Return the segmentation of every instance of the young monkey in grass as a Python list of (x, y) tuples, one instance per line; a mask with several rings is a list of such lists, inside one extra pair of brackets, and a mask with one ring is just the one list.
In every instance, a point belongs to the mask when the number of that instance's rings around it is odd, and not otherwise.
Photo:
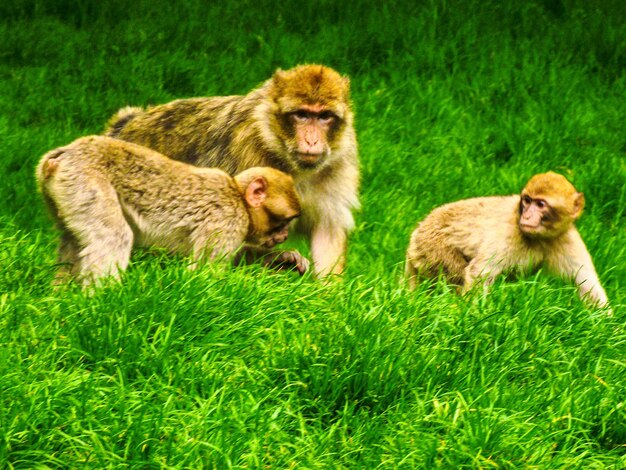
[(577, 192), (573, 185), (562, 175), (552, 172), (534, 175), (522, 190), (521, 195), (473, 198), (447, 204), (433, 210), (417, 227), (412, 234), (407, 252), (406, 273), (410, 288), (414, 288), (419, 275), (437, 276), (441, 272), (451, 281), (461, 285), (461, 292), (466, 293), (477, 281), (482, 280), (487, 287), (503, 272), (518, 269), (534, 268), (542, 265), (555, 274), (576, 280), (580, 296), (601, 307), (608, 306), (607, 296), (601, 285), (588, 251), (574, 224), (584, 210), (584, 193)]
[[(126, 269), (133, 246), (159, 246), (184, 255), (192, 255), (196, 262), (221, 258), (235, 258), (244, 244), (251, 245), (256, 252), (286, 241), (290, 221), (299, 216), (301, 208), (292, 177), (278, 170), (267, 167), (252, 167), (232, 177), (218, 169), (196, 167), (172, 160), (157, 152), (138, 145), (103, 136), (89, 136), (49, 152), (43, 156), (37, 167), (36, 176), (39, 187), (61, 231), (58, 260), (62, 264), (57, 281), (71, 277), (86, 285), (108, 276), (118, 277), (120, 270)], [(295, 251), (269, 253), (263, 260), (269, 265), (291, 265), (303, 274), (308, 268), (308, 261)]]

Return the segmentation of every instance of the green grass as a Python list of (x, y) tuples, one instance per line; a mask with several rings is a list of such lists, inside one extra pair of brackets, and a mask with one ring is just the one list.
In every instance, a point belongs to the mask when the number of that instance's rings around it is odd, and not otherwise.
[[(617, 469), (626, 467), (626, 332), (624, 327), (626, 275), (626, 33), (626, 8), (622, 1), (414, 2), (219, 2), (16, 0), (0, 4), (0, 238), (0, 468), (492, 468)], [(100, 132), (109, 116), (121, 106), (160, 103), (181, 97), (247, 92), (276, 70), (307, 62), (323, 62), (351, 76), (362, 165), (362, 204), (351, 240), (345, 281), (326, 285), (253, 266), (225, 272), (208, 268), (190, 273), (181, 259), (139, 253), (121, 283), (108, 285), (89, 297), (73, 286), (52, 291), (56, 236), (34, 184), (33, 169), (41, 154), (83, 135)], [(439, 204), (464, 197), (516, 193), (532, 174), (549, 170), (565, 173), (588, 198), (579, 226), (614, 308), (613, 318), (580, 303), (571, 284), (543, 273), (515, 281), (498, 280), (489, 297), (459, 297), (444, 282), (409, 294), (399, 282), (408, 236), (418, 220)]]

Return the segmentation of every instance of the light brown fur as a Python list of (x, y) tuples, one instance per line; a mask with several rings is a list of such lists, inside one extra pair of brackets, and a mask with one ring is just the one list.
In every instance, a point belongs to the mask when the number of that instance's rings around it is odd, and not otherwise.
[(36, 177), (41, 191), (61, 231), (58, 262), (62, 264), (59, 281), (71, 276), (86, 284), (105, 276), (116, 276), (127, 267), (133, 246), (157, 246), (185, 255), (192, 255), (196, 261), (232, 257), (245, 243), (270, 247), (287, 239), (287, 222), (301, 211), (292, 177), (272, 168), (251, 168), (233, 177), (219, 169), (199, 168), (173, 160), (145, 147), (103, 136), (91, 136), (79, 139), (67, 146), (56, 149), (43, 156), (36, 169)]
[[(291, 174), (301, 197), (303, 211), (297, 227), (310, 236), (312, 255), (316, 273), (320, 276), (343, 272), (347, 235), (354, 225), (352, 212), (358, 205), (359, 169), (352, 108), (349, 96), (349, 80), (330, 68), (320, 65), (302, 65), (286, 71), (279, 70), (266, 82), (246, 95), (182, 99), (149, 108), (123, 108), (108, 122), (107, 135), (147, 146), (178, 160), (200, 166), (214, 166), (233, 174), (254, 166), (270, 166)], [(321, 122), (315, 126), (297, 121), (297, 111), (310, 113), (315, 117), (323, 117), (325, 112), (331, 112), (333, 118), (331, 123)], [(319, 137), (327, 141), (314, 142)]]
[[(447, 204), (433, 210), (417, 227), (412, 234), (407, 252), (406, 273), (410, 287), (414, 288), (420, 275), (437, 276), (440, 272), (451, 281), (462, 286), (462, 292), (467, 292), (479, 279), (489, 286), (500, 273), (515, 270), (525, 271), (542, 265), (555, 274), (576, 280), (581, 297), (586, 296), (594, 303), (604, 307), (608, 302), (587, 249), (573, 222), (581, 215), (585, 198), (561, 175), (550, 172), (533, 176), (520, 195), (473, 198)], [(542, 209), (536, 209), (538, 217), (533, 226), (521, 224), (526, 212), (522, 199), (526, 196), (541, 203)]]

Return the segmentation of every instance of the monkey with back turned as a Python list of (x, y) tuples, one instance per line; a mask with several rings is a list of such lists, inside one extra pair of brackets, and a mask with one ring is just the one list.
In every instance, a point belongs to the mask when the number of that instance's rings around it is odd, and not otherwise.
[[(154, 151), (138, 145), (103, 136), (91, 136), (79, 139), (67, 146), (52, 150), (42, 157), (36, 169), (36, 177), (41, 191), (61, 231), (58, 260), (61, 265), (58, 281), (71, 277), (84, 284), (89, 284), (106, 276), (119, 276), (119, 272), (127, 267), (133, 246), (159, 246), (184, 255), (192, 255), (196, 262), (236, 257), (244, 244), (269, 248), (287, 240), (289, 223), (300, 215), (301, 207), (292, 177), (278, 170), (266, 167), (249, 168), (233, 177), (218, 169), (196, 167), (172, 160)], [(264, 260), (269, 265), (291, 264), (303, 274), (309, 262), (295, 251), (274, 254)]]

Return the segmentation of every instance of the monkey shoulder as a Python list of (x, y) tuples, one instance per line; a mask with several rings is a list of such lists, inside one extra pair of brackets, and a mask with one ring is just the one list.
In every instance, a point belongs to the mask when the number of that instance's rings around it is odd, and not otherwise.
[(545, 254), (545, 261), (549, 266), (558, 264), (569, 261), (591, 264), (591, 257), (583, 239), (576, 227), (572, 224), (566, 232), (557, 239), (546, 243), (543, 247)]

